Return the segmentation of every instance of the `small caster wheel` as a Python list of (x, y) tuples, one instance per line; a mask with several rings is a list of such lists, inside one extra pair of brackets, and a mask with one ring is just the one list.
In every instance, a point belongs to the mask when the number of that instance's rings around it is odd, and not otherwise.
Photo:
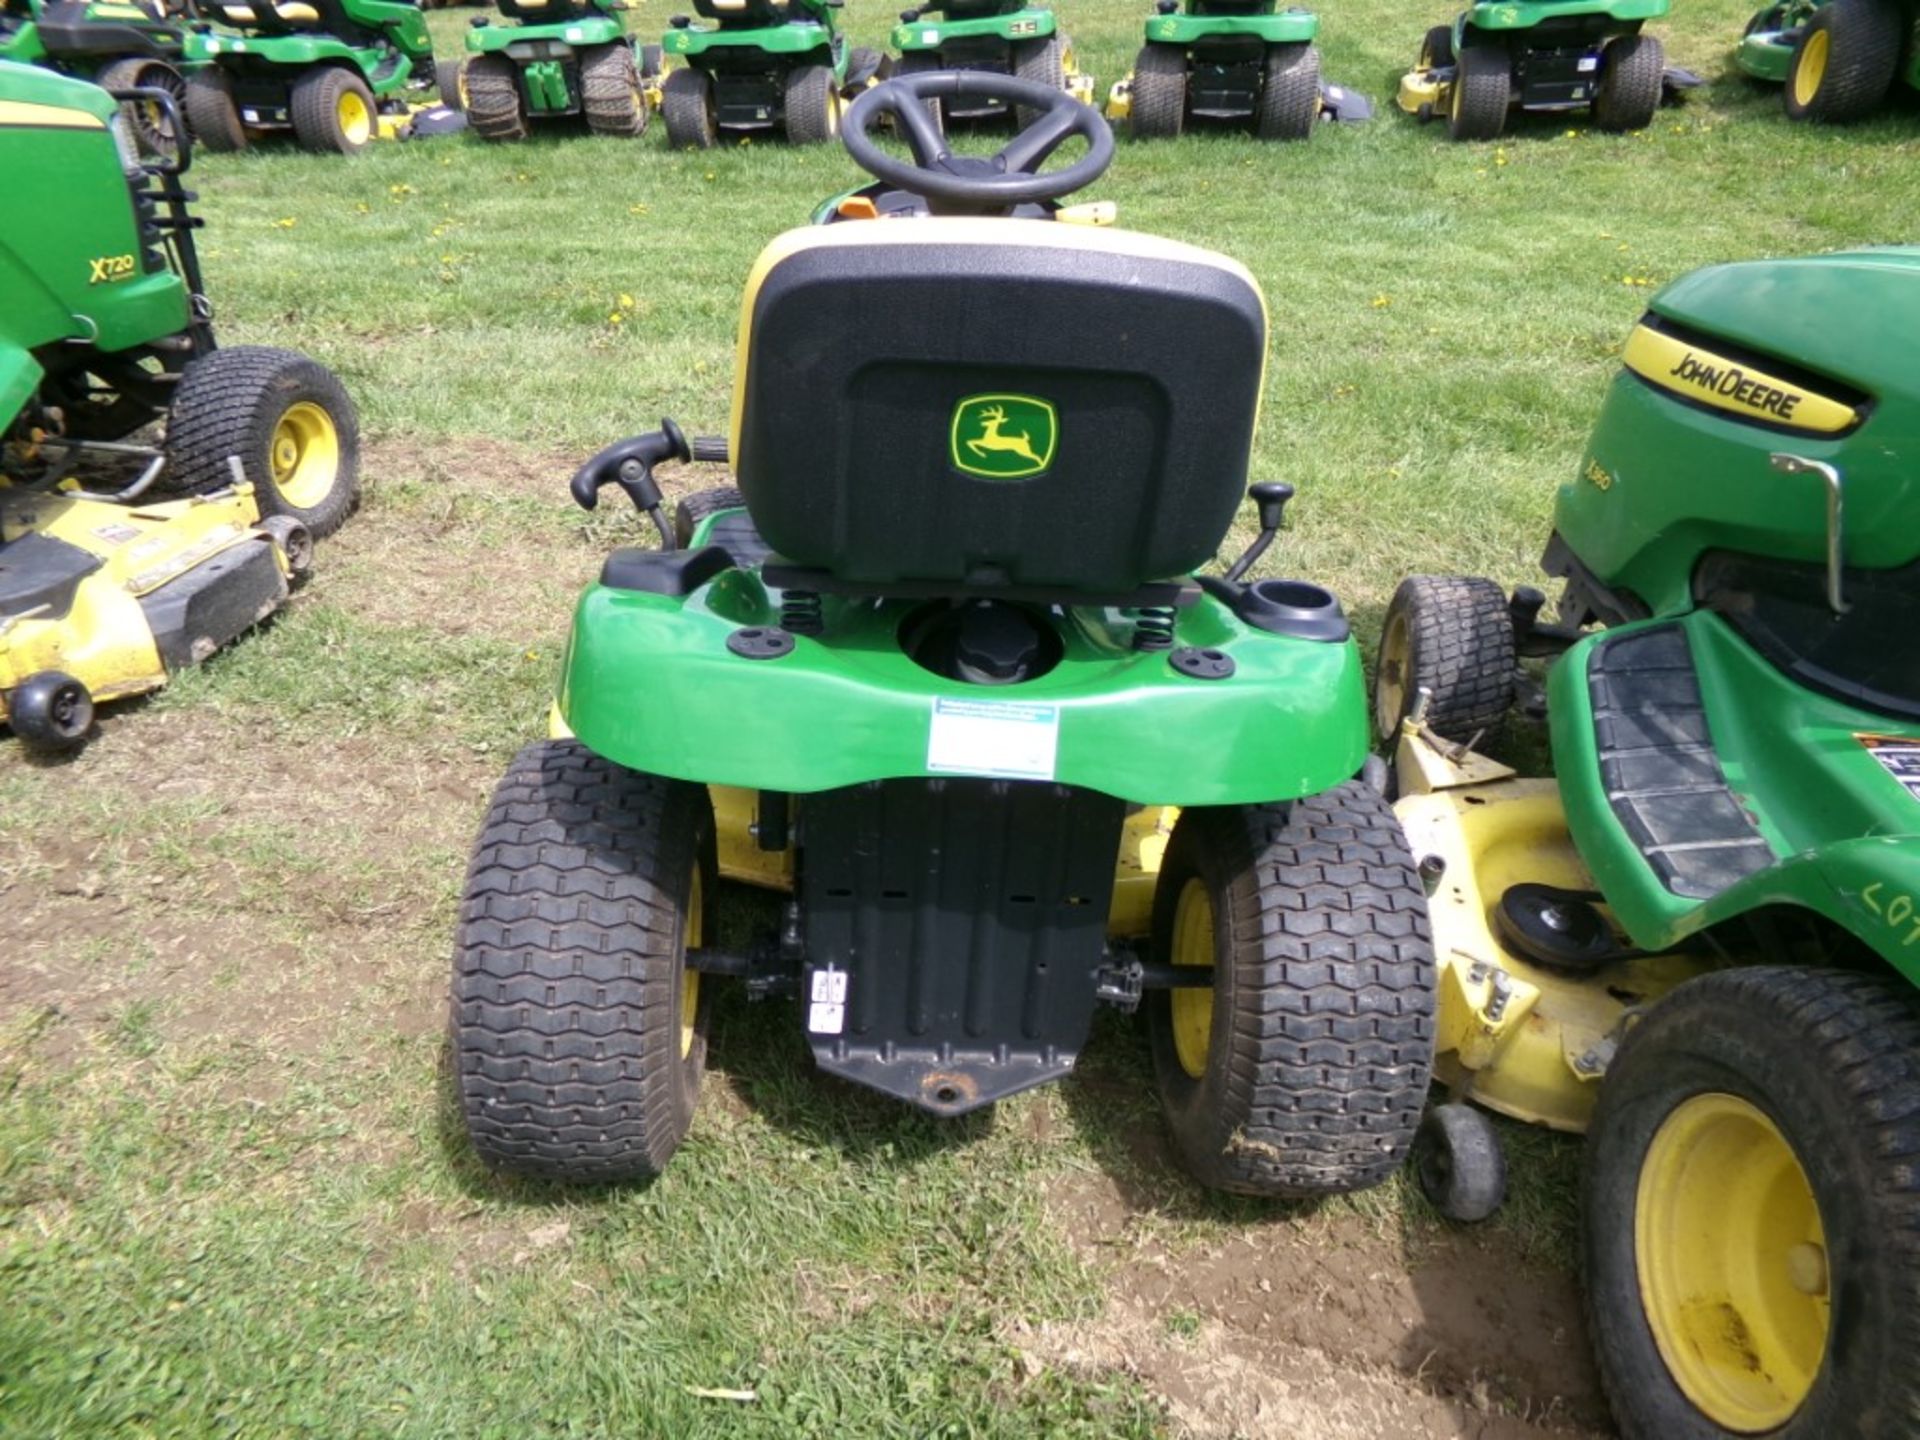
[(1423, 1120), (1414, 1147), (1415, 1172), (1423, 1194), (1441, 1215), (1451, 1220), (1471, 1223), (1487, 1219), (1501, 1206), (1505, 1190), (1505, 1166), (1499, 1139), (1488, 1116), (1464, 1103), (1450, 1103), (1431, 1107)]
[(289, 516), (276, 515), (263, 518), (258, 527), (272, 538), (282, 553), (291, 578), (297, 582), (305, 579), (312, 570), (314, 542), (311, 532), (305, 525)]
[(8, 696), (8, 722), (28, 749), (55, 755), (76, 750), (84, 743), (92, 727), (94, 715), (93, 699), (84, 683), (59, 671), (42, 671), (28, 677)]

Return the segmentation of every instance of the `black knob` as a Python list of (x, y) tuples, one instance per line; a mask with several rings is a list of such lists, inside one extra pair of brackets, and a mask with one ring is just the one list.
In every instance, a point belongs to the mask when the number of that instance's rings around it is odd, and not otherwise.
[(683, 14), (670, 17), (669, 23), (671, 28), (680, 29), (685, 29), (691, 24), (691, 17)]
[(1179, 0), (1157, 0), (1156, 9), (1159, 14), (1168, 15), (1176, 13), (1179, 7)]
[(919, 20), (922, 12), (917, 9), (907, 9), (899, 12), (899, 18), (903, 23), (912, 24)]
[(1294, 486), (1285, 482), (1261, 482), (1249, 487), (1248, 494), (1257, 506), (1262, 531), (1276, 531), (1282, 527), (1285, 507), (1296, 493)]

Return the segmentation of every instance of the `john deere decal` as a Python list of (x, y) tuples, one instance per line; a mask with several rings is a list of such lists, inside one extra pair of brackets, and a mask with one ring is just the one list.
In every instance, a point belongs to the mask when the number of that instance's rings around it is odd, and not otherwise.
[(1622, 358), (1627, 368), (1652, 384), (1700, 403), (1744, 418), (1806, 431), (1832, 434), (1851, 428), (1860, 418), (1854, 408), (1754, 368), (1717, 356), (1642, 324), (1631, 335)]
[(1058, 422), (1053, 404), (1035, 397), (1015, 394), (987, 394), (966, 397), (955, 404), (950, 433), (950, 458), (957, 469), (968, 474), (995, 480), (1017, 480), (1041, 473), (1051, 464), (1058, 442)]

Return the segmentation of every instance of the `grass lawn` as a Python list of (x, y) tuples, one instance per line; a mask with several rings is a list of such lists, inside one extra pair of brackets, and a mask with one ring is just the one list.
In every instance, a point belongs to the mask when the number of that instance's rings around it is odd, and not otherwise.
[[(492, 1179), (469, 1155), (447, 1104), (440, 1027), (454, 900), (487, 788), (517, 744), (538, 734), (571, 596), (635, 522), (609, 505), (589, 519), (564, 494), (571, 462), (668, 414), (700, 432), (725, 426), (739, 285), (761, 244), (853, 178), (844, 154), (761, 143), (673, 155), (658, 124), (632, 145), (563, 134), (496, 149), (463, 136), (381, 147), (352, 163), (277, 147), (196, 161), (203, 257), (224, 341), (297, 346), (336, 368), (358, 400), (368, 440), (364, 512), (320, 552), (316, 579), (286, 615), (148, 704), (119, 708), (77, 762), (44, 767), (0, 749), (0, 1436), (1146, 1435), (1206, 1427), (1209, 1407), (1163, 1377), (1225, 1334), (1289, 1375), (1260, 1337), (1280, 1333), (1402, 1387), (1427, 1430), (1302, 1417), (1271, 1434), (1446, 1434), (1450, 1415), (1479, 1435), (1526, 1435), (1576, 1383), (1520, 1376), (1521, 1360), (1449, 1343), (1427, 1259), (1455, 1245), (1406, 1183), (1319, 1210), (1221, 1200), (1186, 1183), (1161, 1148), (1142, 1039), (1124, 1022), (1102, 1023), (1074, 1079), (948, 1125), (815, 1075), (791, 1011), (720, 1004), (701, 1114), (667, 1177), (647, 1191), (572, 1195)], [(1745, 0), (1687, 0), (1663, 33), (1672, 59), (1711, 81), (1641, 136), (1602, 136), (1580, 119), (1522, 120), (1500, 145), (1456, 146), (1390, 108), (1392, 84), (1444, 7), (1347, 0), (1322, 12), (1324, 73), (1375, 98), (1379, 117), (1287, 148), (1217, 134), (1120, 150), (1096, 196), (1118, 201), (1123, 224), (1213, 246), (1245, 262), (1267, 290), (1273, 336), (1254, 475), (1300, 488), (1269, 567), (1333, 584), (1370, 640), (1397, 578), (1424, 569), (1530, 579), (1556, 484), (1570, 478), (1623, 337), (1656, 285), (1712, 261), (1918, 238), (1920, 117), (1913, 105), (1843, 134), (1786, 125), (1777, 98), (1730, 73)], [(1571, 1268), (1575, 1146), (1512, 1131), (1513, 1200), (1478, 1240), (1490, 1293)], [(1289, 1255), (1358, 1254), (1361, 1290), (1388, 1270), (1423, 1315), (1390, 1354), (1276, 1313), (1345, 1314), (1335, 1285), (1288, 1294)], [(1149, 1309), (1146, 1333), (1113, 1329), (1162, 1271), (1174, 1280), (1248, 1243), (1280, 1281), (1259, 1324), (1204, 1298)], [(1131, 63), (1145, 0), (1079, 0), (1064, 17), (1102, 89)], [(1506, 1335), (1561, 1324), (1579, 1352), (1578, 1315), (1565, 1305), (1541, 1323), (1514, 1309)], [(879, 45), (892, 12), (849, 7), (853, 39)], [(1604, 1425), (1590, 1386), (1545, 1422)], [(450, 47), (476, 10), (431, 17)], [(668, 11), (638, 3), (637, 28), (657, 33)], [(730, 924), (760, 918), (752, 897), (733, 896)]]

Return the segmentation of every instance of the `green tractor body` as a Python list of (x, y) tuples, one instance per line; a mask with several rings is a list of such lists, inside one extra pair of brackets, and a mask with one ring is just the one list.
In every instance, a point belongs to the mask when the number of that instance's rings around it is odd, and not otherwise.
[(217, 151), (243, 150), (258, 133), (290, 130), (303, 149), (353, 154), (380, 136), (383, 126), (406, 114), (405, 93), (429, 89), (435, 82), (432, 46), (422, 11), (404, 0), (200, 0), (195, 9), (202, 18), (187, 34), (186, 58), (195, 68), (189, 76), (186, 98), (187, 116), (198, 144)]
[[(38, 64), (97, 83), (108, 90), (159, 89), (179, 101), (184, 95), (183, 27), (140, 5), (124, 0), (5, 0), (0, 5), (0, 60)], [(174, 142), (162, 109), (151, 102), (126, 101), (136, 138), (148, 153), (165, 154)]]
[[(1444, 960), (1437, 1072), (1460, 1094), (1513, 1117), (1587, 1133), (1587, 1265), (1601, 1370), (1625, 1435), (1856, 1433), (1859, 1415), (1911, 1415), (1915, 1399), (1883, 1337), (1900, 1333), (1920, 1284), (1920, 1249), (1889, 1241), (1920, 1208), (1908, 1141), (1920, 1091), (1920, 375), (1910, 359), (1920, 316), (1920, 247), (1710, 266), (1659, 291), (1630, 339), (1578, 474), (1560, 488), (1543, 568), (1563, 581), (1557, 624), (1541, 624), (1542, 592), (1437, 576), (1408, 579), (1389, 608), (1375, 708), (1377, 728), (1397, 742), (1398, 813), (1434, 889), (1434, 941)], [(1472, 1220), (1498, 1203), (1498, 1145), (1477, 1113), (1455, 1103), (1432, 1111), (1422, 1184), (1446, 1213)], [(1544, 688), (1556, 779), (1528, 780), (1474, 751), (1519, 693), (1516, 656), (1552, 657)]]
[(665, 79), (662, 102), (670, 145), (679, 148), (708, 148), (721, 136), (780, 133), (793, 143), (821, 143), (836, 135), (847, 92), (864, 84), (874, 75), (878, 58), (866, 50), (851, 51), (833, 19), (837, 0), (695, 0), (699, 15), (712, 23), (702, 24), (678, 15), (661, 41), (665, 58), (680, 63)]
[(657, 82), (658, 53), (637, 56), (632, 36), (614, 6), (599, 0), (500, 0), (500, 20), (475, 19), (464, 40), (470, 57), (460, 75), (459, 92), (472, 129), (485, 140), (524, 139), (532, 121), (582, 117), (592, 133), (632, 138), (644, 133), (651, 111), (649, 87)]
[(1107, 107), (1108, 118), (1129, 120), (1132, 133), (1138, 138), (1172, 138), (1194, 120), (1249, 126), (1262, 138), (1307, 138), (1322, 111), (1317, 15), (1297, 7), (1277, 8), (1273, 0), (1192, 0), (1183, 11), (1174, 0), (1160, 0), (1157, 13), (1145, 23), (1145, 42), (1132, 73), (1114, 86)]
[(1619, 131), (1641, 129), (1650, 123), (1664, 97), (1666, 70), (1663, 46), (1642, 30), (1646, 22), (1667, 15), (1671, 0), (1482, 0), (1457, 16), (1451, 25), (1429, 30), (1413, 70), (1403, 76), (1397, 98), (1400, 107), (1420, 119), (1445, 118), (1455, 139), (1488, 140), (1503, 133), (1511, 110), (1552, 113), (1589, 109), (1600, 129)]
[[(216, 350), (192, 238), (196, 224), (179, 178), (190, 161), (190, 145), (142, 164), (129, 118), (104, 89), (39, 68), (0, 61), (0, 173), (6, 174), (8, 202), (0, 216), (0, 454), (0, 718), (27, 743), (59, 751), (85, 741), (95, 701), (157, 689), (178, 668), (198, 662), (279, 606), (309, 561), (312, 540), (342, 522), (355, 497), (353, 406), (330, 373), (301, 356), (252, 346)], [(179, 113), (163, 93), (154, 101), (172, 126)], [(164, 421), (165, 438), (153, 443), (141, 432)]]
[(1749, 19), (1735, 55), (1739, 67), (1754, 79), (1783, 85), (1783, 106), (1791, 119), (1845, 122), (1863, 118), (1880, 110), (1897, 84), (1920, 90), (1920, 46), (1913, 43), (1920, 10), (1911, 0), (1774, 0)]
[[(949, 0), (904, 11), (890, 35), (896, 73), (977, 69), (1007, 74), (1062, 88), (1084, 102), (1091, 102), (1093, 78), (1079, 69), (1070, 38), (1060, 31), (1053, 9), (1020, 4), (1018, 0)], [(986, 101), (965, 105), (952, 101), (942, 103), (943, 120), (991, 120), (1012, 118), (1006, 108)]]

